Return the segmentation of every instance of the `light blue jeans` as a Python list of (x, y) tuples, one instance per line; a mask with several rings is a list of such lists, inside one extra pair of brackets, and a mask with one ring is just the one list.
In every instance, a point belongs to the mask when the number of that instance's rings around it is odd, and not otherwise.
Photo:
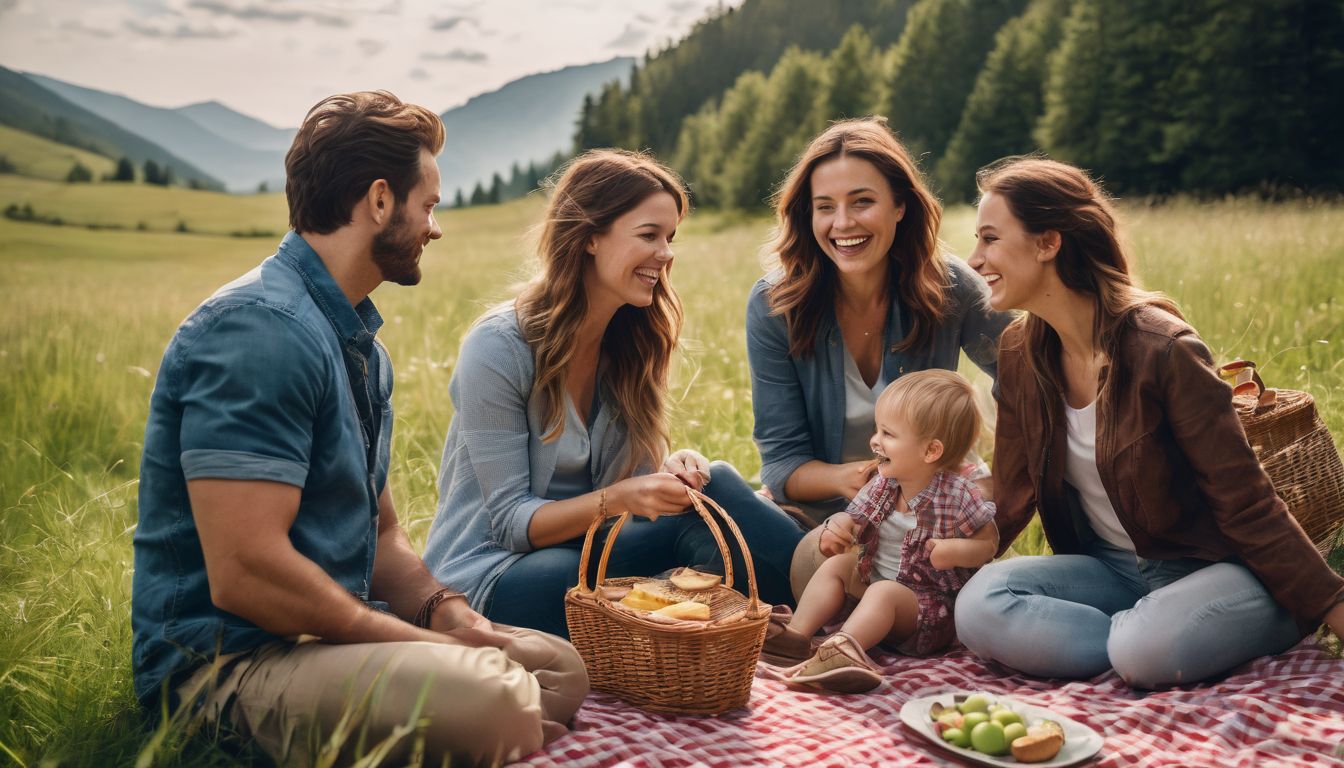
[(963, 588), (954, 607), (958, 639), (977, 655), (1031, 675), (1045, 677), (1088, 678), (1112, 668), (1131, 686), (1148, 689), (1207, 680), (1255, 657), (1279, 653), (1293, 646), (1302, 635), (1291, 615), (1273, 599), (1256, 577), (1241, 564), (1187, 559), (1164, 561), (1143, 559), (1099, 541), (1092, 543), (1090, 555), (1053, 555), (1011, 558), (984, 566)]

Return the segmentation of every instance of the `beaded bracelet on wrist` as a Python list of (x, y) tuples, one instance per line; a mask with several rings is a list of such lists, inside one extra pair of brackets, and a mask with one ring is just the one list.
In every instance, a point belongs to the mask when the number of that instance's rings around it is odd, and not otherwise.
[(438, 605), (446, 600), (459, 596), (466, 597), (463, 593), (447, 588), (442, 588), (429, 596), (424, 602), (413, 620), (414, 626), (429, 629), (433, 614)]

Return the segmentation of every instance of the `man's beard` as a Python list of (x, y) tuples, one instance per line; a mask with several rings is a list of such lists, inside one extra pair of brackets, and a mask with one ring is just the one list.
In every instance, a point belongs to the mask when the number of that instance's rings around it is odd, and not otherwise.
[(407, 286), (417, 285), (421, 281), (422, 274), (418, 261), (423, 245), (423, 238), (418, 237), (413, 227), (408, 224), (404, 206), (399, 206), (386, 230), (375, 234), (372, 244), (372, 256), (375, 264), (379, 267), (384, 280)]

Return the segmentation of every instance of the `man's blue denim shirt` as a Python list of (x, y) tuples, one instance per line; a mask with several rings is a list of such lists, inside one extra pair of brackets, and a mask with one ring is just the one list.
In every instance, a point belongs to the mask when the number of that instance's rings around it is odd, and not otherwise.
[(353, 308), (316, 253), (297, 233), (289, 232), (273, 256), (205, 301), (183, 322), (165, 351), (151, 399), (141, 467), (132, 600), (133, 660), (136, 696), (146, 705), (155, 705), (166, 683), (169, 691), (190, 671), (219, 653), (242, 652), (279, 639), (244, 619), (218, 609), (212, 603), (202, 551), (187, 492), (187, 480), (210, 478), (275, 481), (301, 487), (300, 507), (288, 535), (294, 547), (355, 596), (368, 601), (377, 535), (378, 498), (386, 481), (390, 441), (392, 372), (385, 350), (374, 340), (382, 320), (369, 298)]

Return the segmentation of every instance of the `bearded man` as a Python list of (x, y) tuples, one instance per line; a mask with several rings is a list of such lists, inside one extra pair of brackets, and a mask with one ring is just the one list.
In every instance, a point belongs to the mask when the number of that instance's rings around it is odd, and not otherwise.
[(204, 717), (284, 764), (309, 764), (325, 744), (349, 757), (383, 746), (389, 759), (421, 756), (470, 763), (514, 761), (561, 734), (589, 689), (581, 661), (567, 642), (543, 633), (491, 624), (431, 576), (400, 527), (387, 481), (392, 426), (390, 358), (375, 336), (383, 322), (368, 295), (384, 281), (416, 285), (424, 246), (443, 235), (433, 216), (441, 183), (434, 157), (444, 145), (444, 126), (434, 113), (383, 91), (330, 96), (310, 110), (286, 157), (290, 231), (274, 255), (209, 298), (184, 321), (167, 347), (153, 391), (142, 459), (132, 610), (135, 693), (146, 709)]

